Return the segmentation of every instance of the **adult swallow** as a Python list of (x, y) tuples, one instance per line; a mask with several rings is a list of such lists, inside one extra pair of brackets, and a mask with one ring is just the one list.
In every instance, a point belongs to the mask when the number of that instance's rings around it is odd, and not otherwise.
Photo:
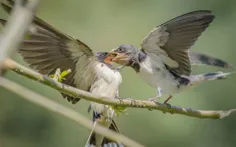
[(201, 10), (188, 13), (177, 17), (158, 26), (151, 31), (143, 40), (141, 44), (141, 49), (138, 49), (132, 45), (128, 44), (123, 44), (112, 50), (109, 54), (115, 57), (112, 60), (112, 61), (122, 65), (131, 67), (140, 75), (142, 79), (152, 87), (157, 89), (157, 94), (156, 98), (160, 97), (164, 94), (168, 94), (170, 96), (165, 100), (165, 104), (171, 98), (173, 94), (180, 92), (188, 87), (198, 84), (205, 81), (220, 79), (224, 78), (229, 73), (216, 72), (197, 75), (191, 75), (191, 65), (196, 64), (205, 64), (228, 68), (232, 67), (231, 65), (219, 59), (202, 54), (198, 53), (190, 52), (190, 48), (195, 42), (201, 34), (209, 25), (213, 20), (214, 16), (211, 11), (205, 10)]
[[(40, 74), (50, 75), (55, 73), (58, 68), (62, 71), (64, 70), (71, 69), (72, 72), (66, 77), (66, 80), (62, 81), (65, 84), (84, 90), (88, 91), (94, 94), (106, 97), (115, 98), (118, 94), (119, 85), (121, 84), (122, 78), (119, 72), (115, 68), (114, 70), (112, 66), (109, 58), (105, 52), (102, 52), (95, 54), (93, 52), (88, 46), (79, 40), (71, 37), (61, 32), (37, 17), (35, 17), (27, 35), (25, 39), (19, 49), (19, 53), (23, 58), (29, 65), (31, 67), (37, 70)], [(116, 116), (114, 109), (106, 105), (96, 103), (92, 102), (91, 107), (93, 111), (93, 120), (117, 132), (119, 132), (114, 120)], [(123, 145), (117, 142), (112, 141), (100, 135), (93, 133), (87, 146), (94, 146), (98, 147), (102, 146), (117, 146), (121, 147)], [(10, 5), (1, 2), (2, 7), (10, 14), (11, 6), (15, 3), (10, 0), (8, 2)], [(80, 99), (76, 98), (63, 94), (63, 97), (73, 104), (77, 103)], [(0, 19), (1, 24), (5, 24), (6, 20)]]

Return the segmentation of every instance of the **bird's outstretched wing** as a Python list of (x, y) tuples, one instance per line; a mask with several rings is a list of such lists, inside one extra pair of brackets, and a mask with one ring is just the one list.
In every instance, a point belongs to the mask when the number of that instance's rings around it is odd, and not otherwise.
[(143, 51), (149, 54), (155, 54), (161, 57), (161, 60), (174, 72), (179, 75), (190, 75), (191, 71), (191, 67), (189, 57), (189, 49), (195, 42), (201, 34), (209, 25), (213, 21), (214, 17), (211, 13), (211, 11), (203, 10), (199, 10), (201, 11), (196, 11), (185, 14), (177, 17), (153, 29), (144, 39), (141, 45)]
[[(62, 81), (65, 84), (85, 90), (89, 90), (93, 81), (96, 77), (95, 69), (93, 65), (97, 64), (97, 60), (92, 51), (89, 47), (80, 41), (60, 32), (39, 18), (35, 17), (33, 23), (30, 28), (28, 33), (19, 50), (20, 54), (23, 58), (32, 68), (36, 69), (39, 73), (48, 75), (53, 74), (59, 67), (61, 71), (71, 69), (72, 71), (69, 75), (65, 76), (66, 80)], [(9, 5), (1, 2), (2, 6), (9, 14), (14, 1), (8, 0)], [(80, 100), (63, 94), (64, 98), (66, 98), (74, 104)], [(5, 24), (6, 20), (2, 19), (0, 21), (3, 24)], [(76, 75), (76, 81), (74, 80)]]

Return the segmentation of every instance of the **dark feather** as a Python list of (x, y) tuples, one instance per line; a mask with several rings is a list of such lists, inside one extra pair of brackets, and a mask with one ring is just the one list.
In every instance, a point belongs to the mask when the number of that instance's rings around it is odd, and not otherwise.
[[(119, 147), (123, 147), (125, 146), (120, 143), (116, 142), (115, 142), (109, 139), (105, 138), (104, 138), (102, 143), (102, 147), (104, 147), (109, 145)], [(110, 130), (120, 133), (116, 124), (112, 119), (112, 123), (109, 128)], [(90, 146), (93, 145), (95, 146), (96, 144), (96, 139), (95, 135), (96, 137), (95, 133), (93, 133), (89, 141)]]
[[(35, 69), (39, 72), (43, 74), (49, 75), (54, 74), (58, 67), (62, 71), (69, 69), (73, 70), (69, 75), (65, 76), (66, 80), (62, 81), (65, 84), (82, 89), (88, 91), (91, 85), (93, 80), (86, 81), (84, 76), (78, 77), (78, 81), (82, 81), (76, 86), (75, 79), (75, 75), (78, 74), (89, 76), (84, 74), (86, 66), (92, 64), (94, 57), (95, 58), (91, 49), (86, 45), (80, 41), (73, 38), (57, 30), (39, 18), (35, 17), (32, 25), (29, 30), (28, 34), (26, 37), (19, 50), (20, 54), (23, 58), (29, 65), (31, 67)], [(9, 5), (1, 2), (1, 6), (9, 13), (11, 12), (11, 7), (15, 2), (8, 0)], [(70, 96), (63, 94), (63, 97), (74, 104), (80, 100), (79, 98), (74, 98)], [(0, 19), (1, 24), (5, 24), (6, 20)], [(81, 66), (76, 68), (76, 65), (79, 61)], [(89, 77), (94, 78), (95, 76), (94, 74)]]
[(192, 52), (189, 53), (191, 64), (195, 65), (197, 64), (208, 65), (224, 68), (234, 68), (236, 67), (232, 67), (234, 66), (230, 64), (225, 61), (222, 60), (215, 57), (214, 57), (200, 53)]
[[(175, 61), (179, 64), (178, 68), (172, 68), (171, 66), (168, 68), (174, 72), (179, 75), (190, 75), (191, 71), (191, 67), (188, 53), (190, 48), (195, 42), (201, 34), (209, 25), (213, 20), (215, 16), (211, 14), (211, 11), (205, 10), (199, 10), (201, 11), (196, 11), (185, 14), (177, 17), (169, 21), (168, 21), (157, 27), (157, 31), (161, 30), (161, 28), (165, 28), (166, 32), (170, 33), (167, 39), (166, 37), (167, 41), (163, 45), (159, 46), (160, 48), (152, 49), (144, 48), (144, 51), (147, 52), (154, 50), (158, 50), (163, 49), (168, 55), (168, 57)], [(147, 44), (149, 35), (145, 38), (146, 40), (145, 44), (146, 42)], [(158, 36), (162, 37), (163, 34), (159, 34), (162, 32), (159, 32)], [(158, 42), (155, 43), (158, 44)]]

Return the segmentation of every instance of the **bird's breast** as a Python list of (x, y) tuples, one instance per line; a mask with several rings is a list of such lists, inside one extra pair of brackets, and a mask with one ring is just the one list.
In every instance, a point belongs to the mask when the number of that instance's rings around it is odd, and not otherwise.
[(151, 57), (146, 58), (146, 60), (139, 64), (141, 66), (139, 74), (142, 79), (149, 85), (154, 88), (160, 87), (163, 91), (165, 93), (171, 94), (172, 93), (178, 92), (178, 83), (165, 67), (165, 66), (159, 57), (157, 56), (154, 61)]
[[(101, 63), (96, 66), (97, 77), (93, 84), (91, 85), (90, 92), (95, 94), (101, 96), (112, 98), (117, 97), (115, 96), (118, 95), (119, 84), (120, 85), (122, 81), (122, 78), (119, 72), (108, 67), (104, 64)], [(106, 105), (94, 103), (91, 103), (92, 107), (93, 110), (99, 113), (101, 113), (105, 116), (112, 116), (113, 111), (108, 111), (109, 109), (110, 108)]]
[(119, 72), (115, 70), (114, 70), (102, 63), (96, 66), (97, 78), (94, 82), (94, 83), (91, 88), (91, 92), (102, 96), (111, 97), (115, 97), (117, 93), (120, 83), (121, 85), (122, 79), (122, 78)]

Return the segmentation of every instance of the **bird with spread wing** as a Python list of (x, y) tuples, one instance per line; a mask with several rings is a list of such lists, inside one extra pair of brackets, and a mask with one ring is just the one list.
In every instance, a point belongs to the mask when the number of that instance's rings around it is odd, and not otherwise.
[[(107, 60), (107, 52), (100, 52), (94, 55), (93, 51), (85, 44), (79, 40), (73, 38), (57, 30), (39, 18), (35, 17), (27, 35), (26, 38), (21, 45), (19, 49), (19, 53), (27, 63), (41, 74), (50, 75), (55, 73), (58, 68), (62, 71), (69, 69), (71, 70), (71, 73), (66, 76), (62, 83), (79, 88), (80, 89), (85, 90), (97, 95), (102, 96), (113, 98), (118, 97), (118, 92), (119, 86), (122, 82), (122, 78), (120, 74), (117, 70), (112, 67), (110, 60)], [(91, 108), (93, 111), (93, 121), (99, 123), (114, 131), (119, 132), (114, 120), (116, 117), (116, 113), (113, 108), (106, 105), (91, 102)], [(117, 142), (115, 142), (95, 133), (93, 133), (90, 138), (88, 146), (95, 146), (97, 147), (110, 145), (122, 147), (123, 145)], [(9, 13), (14, 2), (10, 0), (5, 3), (1, 2), (1, 6)], [(76, 98), (63, 94), (63, 97), (73, 104), (75, 104), (81, 99)], [(6, 20), (0, 18), (0, 22), (4, 25)]]
[(112, 61), (122, 65), (131, 67), (140, 75), (142, 79), (152, 87), (157, 88), (157, 96), (149, 100), (155, 100), (163, 94), (167, 94), (170, 96), (165, 100), (165, 104), (172, 96), (172, 94), (177, 93), (187, 88), (205, 81), (220, 79), (222, 79), (230, 73), (216, 72), (197, 75), (191, 75), (191, 65), (198, 64), (203, 64), (221, 67), (226, 68), (232, 68), (232, 66), (226, 62), (216, 58), (208, 56), (203, 54), (190, 51), (191, 46), (192, 46), (201, 34), (209, 25), (213, 20), (214, 16), (211, 11), (205, 10), (199, 10), (182, 15), (175, 18), (153, 29), (143, 40), (141, 45), (141, 49), (138, 49), (132, 45), (128, 44), (122, 44), (108, 53), (112, 56), (111, 61)]

